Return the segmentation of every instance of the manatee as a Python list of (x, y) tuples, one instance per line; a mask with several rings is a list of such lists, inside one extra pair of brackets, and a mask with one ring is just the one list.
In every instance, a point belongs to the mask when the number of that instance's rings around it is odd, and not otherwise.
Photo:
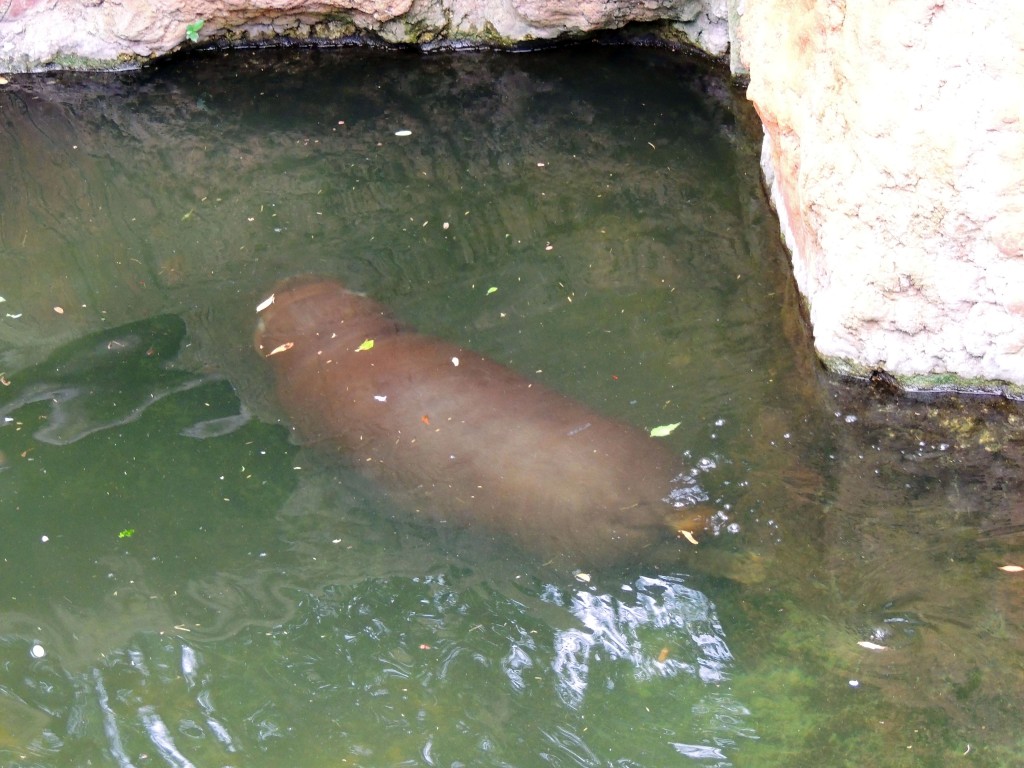
[(331, 279), (305, 276), (282, 281), (260, 308), (254, 346), (272, 368), (277, 399), (300, 443), (340, 457), (373, 479), (413, 513), (504, 539), (545, 559), (560, 559), (582, 568), (630, 562), (650, 547), (673, 539), (677, 548), (691, 548), (715, 512), (679, 456), (636, 426), (600, 415), (592, 409), (469, 349), (419, 333), (397, 321), (384, 305)]

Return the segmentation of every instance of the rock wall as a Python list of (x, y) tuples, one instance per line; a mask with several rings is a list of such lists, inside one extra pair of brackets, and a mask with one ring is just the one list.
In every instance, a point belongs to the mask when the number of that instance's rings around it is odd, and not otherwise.
[(0, 72), (127, 67), (197, 42), (250, 42), (280, 37), (338, 41), (355, 35), (430, 47), (468, 43), (500, 46), (577, 38), (596, 31), (638, 25), (670, 41), (692, 46), (729, 63), (737, 77), (749, 77), (749, 95), (762, 119), (766, 136), (762, 163), (823, 361), (834, 371), (862, 376), (883, 368), (910, 388), (977, 388), (1024, 396), (1024, 12), (1004, 0), (892, 0), (883, 4), (824, 0), (288, 0), (0, 0)]
[(911, 388), (982, 388), (1018, 395), (1024, 394), (1024, 15), (1016, 4), (996, 1), (891, 0), (885, 3), (848, 3), (843, 0), (748, 0), (739, 19), (740, 58), (750, 77), (748, 94), (762, 118), (765, 132), (763, 163), (822, 358), (833, 370), (860, 375), (884, 368)]
[(202, 44), (210, 41), (253, 42), (278, 38), (329, 40), (371, 36), (387, 43), (428, 45), (461, 43), (508, 46), (527, 41), (568, 40), (601, 30), (615, 30), (634, 23), (655, 25), (662, 37), (696, 47), (715, 57), (725, 56), (729, 43), (727, 0), (445, 0), (0, 0), (0, 72), (32, 71), (49, 68), (96, 69), (130, 66), (194, 43)]

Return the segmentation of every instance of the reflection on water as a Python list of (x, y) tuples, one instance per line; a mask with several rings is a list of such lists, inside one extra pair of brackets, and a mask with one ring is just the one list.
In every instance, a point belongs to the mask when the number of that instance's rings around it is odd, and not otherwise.
[[(704, 682), (721, 683), (726, 679), (725, 665), (732, 659), (723, 638), (723, 632), (708, 598), (699, 592), (686, 588), (680, 579), (641, 577), (635, 585), (636, 602), (625, 603), (606, 594), (596, 595), (588, 591), (579, 591), (572, 597), (570, 611), (580, 620), (582, 627), (560, 632), (556, 639), (556, 658), (554, 669), (559, 677), (558, 689), (563, 701), (572, 706), (580, 704), (587, 686), (589, 661), (603, 651), (607, 658), (627, 660), (638, 680), (645, 680), (657, 675), (671, 676), (682, 673), (694, 675)], [(685, 634), (676, 640), (676, 645), (691, 646), (685, 658), (668, 655), (669, 646), (654, 654), (646, 652), (639, 633), (646, 627), (662, 629), (669, 628)], [(561, 597), (556, 592), (548, 598), (562, 605)], [(621, 589), (631, 592), (635, 589), (627, 585)]]
[[(250, 764), (259, 753), (275, 760), (308, 748), (307, 739), (321, 739), (324, 756), (335, 748), (339, 759), (393, 764), (420, 755), (427, 764), (505, 764), (523, 751), (515, 744), (522, 741), (555, 765), (569, 758), (581, 765), (597, 765), (628, 757), (642, 744), (652, 765), (676, 752), (701, 761), (700, 765), (727, 765), (737, 739), (755, 739), (745, 707), (731, 696), (725, 684), (731, 660), (709, 600), (677, 579), (644, 578), (620, 588), (620, 599), (588, 589), (565, 595), (585, 630), (551, 630), (504, 596), (464, 585), (440, 574), (329, 590), (302, 613), (317, 629), (287, 641), (297, 624), (263, 632), (243, 631), (227, 657), (202, 640), (150, 634), (108, 654), (88, 671), (61, 674), (52, 665), (31, 675), (42, 684), (26, 693), (34, 704), (68, 698), (72, 703), (21, 749), (71, 765), (63, 757), (72, 748), (80, 761), (114, 762), (120, 766), (150, 764), (155, 757), (169, 765)], [(588, 695), (608, 702), (619, 679), (651, 707), (667, 695), (688, 705), (671, 718), (688, 723), (684, 731), (642, 727), (641, 735), (592, 733), (587, 725), (603, 708), (588, 705)], [(297, 719), (285, 692), (297, 685), (306, 691), (303, 717)], [(408, 607), (403, 617), (385, 617), (379, 606), (400, 594)], [(549, 583), (541, 589), (544, 601), (562, 600), (561, 588)], [(528, 700), (527, 712), (509, 706), (509, 694)], [(520, 728), (508, 742), (492, 729)], [(601, 690), (588, 694), (588, 677), (602, 681)], [(453, 710), (453, 697), (475, 699)], [(481, 687), (463, 688), (468, 675)], [(259, 674), (243, 674), (255, 664)], [(685, 731), (690, 741), (675, 741)]]
[[(715, 761), (706, 765), (731, 765), (726, 755), (736, 747), (737, 737), (758, 738), (748, 723), (750, 712), (728, 692), (729, 671), (733, 660), (713, 605), (706, 595), (686, 586), (682, 577), (640, 577), (634, 585), (621, 585), (622, 598), (580, 589), (572, 596), (569, 608), (582, 626), (557, 632), (554, 641), (555, 657), (552, 666), (560, 699), (575, 710), (582, 706), (590, 678), (591, 664), (627, 664), (633, 679), (641, 683), (656, 677), (671, 678), (686, 674), (708, 685), (706, 692), (698, 691), (690, 703), (695, 724), (699, 724), (694, 736), (704, 736), (705, 743), (668, 742), (670, 747), (690, 758)], [(544, 598), (561, 605), (564, 599), (555, 586), (549, 584)], [(658, 639), (666, 643), (658, 650)]]
[[(42, 415), (32, 435), (36, 440), (56, 446), (71, 444), (101, 430), (110, 429), (138, 420), (148, 408), (165, 397), (200, 386), (211, 378), (169, 368), (168, 364), (176, 358), (185, 333), (185, 324), (177, 317), (161, 316), (89, 336), (39, 365), (19, 372), (13, 396), (0, 406), (0, 416), (8, 426), (14, 421), (12, 414), (27, 406), (39, 403), (48, 407), (48, 413)], [(196, 436), (207, 434), (209, 422), (185, 428)], [(236, 419), (229, 422), (236, 427), (245, 423)]]
[[(0, 519), (0, 763), (19, 766), (394, 765), (722, 766), (829, 765), (1013, 765), (1021, 752), (1018, 712), (1023, 605), (1019, 578), (998, 567), (1021, 562), (1022, 420), (1011, 404), (895, 401), (819, 380), (757, 173), (758, 139), (740, 97), (707, 73), (662, 52), (577, 49), (533, 56), (400, 56), (369, 52), (251, 52), (178, 61), (144, 73), (93, 78), (26, 78), (0, 91), (0, 174), (16, 193), (0, 197)], [(664, 445), (700, 471), (700, 486), (728, 524), (695, 547), (585, 578), (520, 554), (500, 538), (411, 519), (357, 473), (292, 446), (251, 345), (255, 306), (277, 278), (303, 272), (331, 275), (373, 295), (426, 332), (475, 349), (604, 413), (644, 428), (680, 422)]]

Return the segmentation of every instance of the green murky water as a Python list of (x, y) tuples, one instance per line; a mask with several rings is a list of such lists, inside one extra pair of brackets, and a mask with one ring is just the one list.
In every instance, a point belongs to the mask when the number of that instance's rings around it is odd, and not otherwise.
[[(360, 51), (215, 54), (125, 76), (21, 79), (0, 91), (0, 516), (0, 763), (17, 766), (626, 766), (1015, 765), (1024, 751), (1019, 734), (1024, 583), (997, 566), (1021, 562), (1023, 433), (1018, 409), (1002, 403), (896, 401), (819, 378), (776, 231), (758, 186), (756, 125), (742, 98), (714, 75), (661, 51), (581, 48), (533, 55), (410, 56)], [(590, 574), (589, 583), (471, 531), (450, 531), (409, 516), (349, 469), (291, 444), (274, 406), (263, 362), (249, 349), (257, 305), (277, 278), (308, 271), (335, 276), (383, 301), (419, 329), (474, 348), (605, 412), (645, 428), (681, 421), (667, 442), (695, 472), (725, 522), (696, 549), (679, 541), (677, 560)], [(740, 556), (745, 567), (724, 573), (715, 554)]]

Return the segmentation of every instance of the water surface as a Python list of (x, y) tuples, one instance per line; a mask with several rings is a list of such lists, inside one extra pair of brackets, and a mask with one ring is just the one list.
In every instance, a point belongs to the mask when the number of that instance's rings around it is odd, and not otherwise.
[[(1018, 409), (1001, 403), (899, 401), (820, 378), (776, 230), (758, 184), (756, 123), (740, 96), (714, 74), (662, 51), (580, 48), (530, 55), (473, 54), (418, 56), (352, 50), (214, 53), (123, 76), (22, 78), (0, 92), (0, 373), (0, 516), (0, 757), (8, 765), (716, 766), (1013, 764), (1019, 751), (1021, 581), (997, 566), (1021, 561), (1021, 425)], [(249, 348), (258, 304), (278, 278), (307, 271), (334, 276), (382, 301), (419, 329), (470, 347), (641, 429), (680, 422), (666, 442), (695, 473), (723, 520), (716, 535), (667, 559), (583, 576), (533, 559), (504, 542), (419, 521), (346, 466), (292, 444), (275, 408), (264, 364)]]

